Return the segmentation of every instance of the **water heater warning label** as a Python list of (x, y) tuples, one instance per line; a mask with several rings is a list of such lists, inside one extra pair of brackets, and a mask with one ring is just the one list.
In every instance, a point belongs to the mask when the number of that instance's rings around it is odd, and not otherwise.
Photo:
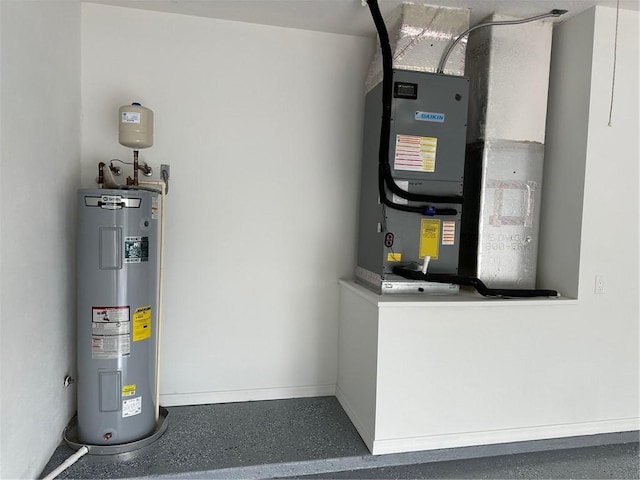
[(133, 315), (133, 341), (135, 342), (147, 339), (151, 337), (151, 327), (152, 313), (151, 306), (137, 307)]
[(125, 263), (134, 263), (147, 262), (149, 255), (149, 241), (148, 237), (130, 236), (125, 238)]
[(121, 306), (109, 307), (99, 306), (92, 308), (92, 358), (97, 359), (111, 359), (125, 357), (130, 354), (130, 340), (131, 324), (129, 316), (130, 309), (129, 306)]
[(136, 392), (136, 385), (134, 384), (129, 384), (131, 385), (126, 385), (122, 387), (122, 396), (125, 397), (134, 396)]

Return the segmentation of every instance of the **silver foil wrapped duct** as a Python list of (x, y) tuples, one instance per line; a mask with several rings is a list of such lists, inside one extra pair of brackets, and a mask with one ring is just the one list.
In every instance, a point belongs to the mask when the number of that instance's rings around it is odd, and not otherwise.
[[(536, 274), (538, 247), (538, 235), (544, 154), (544, 144), (552, 32), (552, 24), (544, 20), (515, 26), (498, 26), (479, 29), (471, 33), (467, 48), (467, 75), (470, 79), (469, 116), (468, 120), (462, 233), (460, 268), (465, 274), (478, 277), (491, 288), (536, 288)], [(493, 15), (485, 21), (513, 20), (511, 16)]]
[(536, 277), (542, 178), (544, 154), (544, 145), (540, 143), (503, 140), (494, 140), (468, 145), (465, 173), (464, 198), (460, 271), (464, 274), (478, 277), (488, 286), (494, 288), (524, 288), (531, 289), (536, 287)]
[[(432, 6), (420, 4), (404, 3), (394, 11), (391, 19), (387, 19), (387, 25), (393, 57), (393, 68), (397, 69), (430, 72), (436, 72), (440, 61), (448, 45), (461, 33), (469, 28), (469, 10), (462, 8), (453, 8)], [(463, 38), (449, 57), (444, 73), (452, 75), (463, 76), (465, 67), (465, 56), (467, 39)], [(366, 92), (370, 91), (376, 85), (382, 81), (382, 60), (379, 47), (371, 65), (366, 83)]]

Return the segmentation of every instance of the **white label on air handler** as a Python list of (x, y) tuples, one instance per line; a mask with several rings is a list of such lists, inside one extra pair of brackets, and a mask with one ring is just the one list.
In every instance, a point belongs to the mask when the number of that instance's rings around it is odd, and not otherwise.
[(396, 135), (396, 147), (393, 168), (396, 170), (426, 172), (435, 172), (436, 167), (437, 137), (428, 137), (408, 135)]
[(128, 112), (124, 111), (126, 112), (122, 112), (122, 116), (121, 121), (123, 123), (134, 123), (139, 124), (140, 122), (140, 112)]
[(445, 114), (441, 113), (429, 112), (415, 111), (415, 120), (433, 122), (444, 123), (445, 119)]
[[(406, 192), (408, 192), (409, 186), (409, 181), (407, 180), (395, 180), (396, 184), (398, 187)], [(392, 198), (392, 202), (396, 204), (408, 205), (408, 200), (400, 197), (393, 193)]]

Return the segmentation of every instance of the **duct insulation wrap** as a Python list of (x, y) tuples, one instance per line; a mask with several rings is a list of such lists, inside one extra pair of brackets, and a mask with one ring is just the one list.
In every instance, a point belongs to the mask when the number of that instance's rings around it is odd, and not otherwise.
[[(408, 3), (404, 3), (396, 9), (386, 21), (393, 57), (393, 68), (399, 70), (406, 70), (436, 73), (439, 63), (448, 45), (460, 34), (469, 28), (469, 10), (464, 8), (450, 8)], [(465, 56), (466, 38), (460, 41), (449, 58), (444, 73), (451, 75), (463, 76), (465, 72)], [(366, 82), (367, 93), (382, 81), (382, 58), (379, 45), (371, 65)]]
[(463, 275), (476, 276), (491, 288), (515, 288), (532, 289), (536, 287), (537, 254), (539, 239), (539, 225), (544, 148), (541, 143), (495, 140), (468, 145), (465, 165), (464, 204), (462, 220), (462, 231), (460, 263), (460, 270)]
[[(500, 139), (544, 143), (545, 132), (552, 34), (552, 21), (536, 21), (526, 24), (480, 28), (470, 33), (467, 47), (466, 74), (470, 79), (469, 122), (467, 132), (467, 143), (485, 140)], [(482, 22), (513, 20), (513, 18), (501, 15), (493, 15)]]
[(78, 277), (77, 323), (78, 397), (78, 438), (81, 443), (96, 445), (114, 445), (136, 441), (152, 434), (155, 428), (157, 332), (160, 231), (159, 193), (143, 190), (99, 189), (78, 190), (77, 207), (79, 216), (77, 269)]
[[(464, 203), (462, 219), (462, 239), (460, 269), (463, 274), (477, 277), (491, 288), (535, 288), (538, 247), (538, 236), (544, 155), (544, 145), (552, 33), (552, 23), (548, 21), (536, 21), (526, 24), (480, 28), (471, 33), (467, 47), (466, 72), (470, 80), (469, 115), (467, 134), (467, 156), (465, 168)], [(514, 20), (511, 16), (493, 15), (483, 22)]]

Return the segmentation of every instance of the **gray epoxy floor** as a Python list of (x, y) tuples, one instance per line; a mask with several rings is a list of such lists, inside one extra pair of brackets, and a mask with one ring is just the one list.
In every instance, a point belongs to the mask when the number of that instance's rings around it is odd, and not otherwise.
[[(114, 457), (87, 455), (58, 478), (123, 478), (156, 475), (174, 475), (189, 472), (203, 472), (258, 465), (267, 465), (363, 455), (369, 452), (334, 396), (313, 398), (176, 407), (169, 407), (168, 426), (164, 435), (154, 443), (135, 452)], [(45, 475), (74, 452), (63, 444), (56, 451), (44, 471)]]
[(334, 479), (636, 479), (640, 478), (638, 443), (621, 444), (506, 455), (450, 461), (435, 462), (411, 465), (394, 466), (332, 473), (328, 475), (312, 475), (296, 477), (307, 479), (329, 478)]
[[(153, 444), (131, 453), (114, 456), (86, 455), (57, 478), (211, 478), (243, 479), (248, 478), (579, 478), (640, 478), (638, 454), (638, 432), (542, 441), (375, 456), (370, 454), (335, 397), (312, 398), (179, 407), (169, 407), (168, 428), (164, 435)], [(62, 444), (55, 452), (43, 472), (43, 477), (74, 452)]]

